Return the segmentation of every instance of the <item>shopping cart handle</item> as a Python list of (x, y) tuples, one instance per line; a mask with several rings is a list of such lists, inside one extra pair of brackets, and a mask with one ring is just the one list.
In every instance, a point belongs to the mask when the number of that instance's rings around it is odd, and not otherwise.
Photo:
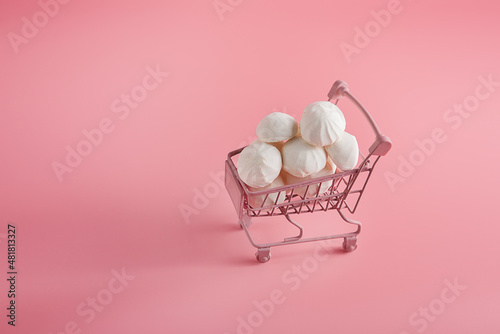
[(381, 156), (386, 155), (392, 147), (392, 143), (390, 139), (386, 136), (381, 133), (377, 125), (374, 120), (370, 114), (366, 109), (349, 91), (347, 83), (342, 80), (337, 80), (333, 85), (328, 94), (329, 100), (334, 99), (339, 99), (344, 96), (348, 98), (351, 102), (357, 106), (364, 115), (367, 120), (370, 124), (374, 132), (376, 137), (374, 143), (370, 146), (369, 150), (370, 154)]

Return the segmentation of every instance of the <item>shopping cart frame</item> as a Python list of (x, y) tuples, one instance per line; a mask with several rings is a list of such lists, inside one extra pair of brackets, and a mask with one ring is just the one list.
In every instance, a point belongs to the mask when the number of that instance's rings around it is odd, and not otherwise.
[[(333, 85), (328, 94), (328, 101), (335, 100), (336, 105), (342, 97), (347, 98), (362, 112), (375, 134), (375, 139), (365, 158), (360, 152), (360, 162), (355, 169), (321, 177), (294, 184), (257, 191), (251, 191), (239, 177), (233, 158), (239, 154), (244, 148), (240, 148), (229, 153), (225, 164), (225, 185), (238, 215), (239, 224), (244, 230), (251, 244), (257, 248), (256, 257), (258, 261), (263, 263), (269, 261), (271, 255), (270, 251), (271, 247), (333, 239), (344, 239), (342, 246), (344, 251), (349, 252), (354, 251), (357, 247), (357, 236), (361, 231), (362, 224), (346, 216), (342, 211), (346, 209), (352, 214), (354, 214), (368, 182), (375, 167), (380, 158), (388, 153), (392, 146), (390, 139), (382, 134), (371, 115), (366, 109), (349, 91), (347, 83), (338, 79)], [(342, 219), (348, 223), (356, 226), (356, 230), (352, 232), (307, 238), (303, 238), (304, 228), (292, 219), (289, 215), (330, 210), (337, 210)], [(294, 236), (285, 238), (281, 241), (266, 243), (257, 243), (249, 231), (253, 218), (275, 216), (283, 215), (287, 220), (298, 229), (299, 233)], [(252, 196), (262, 199), (262, 205), (255, 207), (249, 206), (249, 200)], [(319, 193), (322, 183), (332, 182), (327, 191), (323, 193)], [(310, 187), (317, 187), (317, 193), (312, 197), (306, 196)], [(270, 196), (275, 196), (274, 205), (266, 205), (266, 201)], [(282, 191), (286, 194), (284, 202), (277, 203)], [(294, 192), (300, 188), (305, 189), (304, 196)]]

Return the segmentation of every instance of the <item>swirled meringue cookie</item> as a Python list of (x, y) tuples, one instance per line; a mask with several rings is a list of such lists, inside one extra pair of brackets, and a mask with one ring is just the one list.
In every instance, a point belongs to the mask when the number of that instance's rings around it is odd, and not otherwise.
[(359, 154), (359, 147), (357, 142), (356, 137), (346, 132), (343, 132), (339, 139), (331, 145), (324, 147), (329, 156), (337, 166), (340, 170), (345, 171), (350, 170), (356, 167), (358, 162)]
[(305, 108), (300, 123), (300, 129), (302, 138), (310, 144), (316, 146), (325, 146), (333, 144), (340, 136), (344, 132), (346, 125), (346, 121), (342, 112), (336, 105), (328, 101), (320, 101), (309, 104)]
[(304, 177), (318, 172), (325, 167), (327, 158), (326, 152), (322, 147), (312, 146), (300, 137), (295, 137), (284, 144), (282, 148), (283, 168), (285, 171), (297, 177)]
[(239, 176), (244, 183), (252, 187), (264, 187), (270, 184), (279, 176), (282, 166), (282, 160), (280, 152), (275, 146), (256, 140), (243, 149), (238, 158), (237, 165), (237, 171)]
[(257, 138), (261, 141), (271, 143), (283, 141), (292, 138), (297, 134), (298, 128), (298, 124), (296, 120), (291, 116), (287, 114), (280, 112), (274, 112), (269, 114), (262, 119), (257, 126), (256, 130)]
[[(249, 204), (253, 209), (257, 208), (281, 204), (285, 201), (286, 195), (286, 191), (282, 191), (278, 194), (277, 192), (271, 193), (266, 197), (266, 195), (250, 195), (248, 201), (249, 199)], [(258, 188), (253, 187), (249, 187), (252, 192), (270, 189), (286, 185), (285, 184), (280, 174), (272, 183), (264, 187)]]
[[(328, 158), (326, 165), (322, 170), (318, 172), (305, 177), (297, 177), (285, 171), (283, 173), (283, 177), (286, 185), (290, 185), (314, 179), (323, 176), (334, 174), (336, 170), (336, 166), (330, 158)], [(293, 193), (298, 195), (304, 198), (310, 198), (314, 197), (318, 195), (320, 196), (326, 192), (329, 189), (333, 182), (334, 181), (330, 180), (320, 183), (322, 184), (316, 183), (311, 185), (298, 188), (294, 189)]]

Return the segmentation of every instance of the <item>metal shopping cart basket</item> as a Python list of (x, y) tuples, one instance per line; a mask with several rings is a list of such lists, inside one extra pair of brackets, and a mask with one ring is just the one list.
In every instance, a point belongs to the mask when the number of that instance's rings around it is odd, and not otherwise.
[[(270, 247), (332, 239), (343, 238), (343, 250), (347, 252), (355, 250), (357, 246), (357, 236), (361, 230), (361, 223), (346, 217), (343, 211), (347, 209), (351, 214), (355, 212), (370, 177), (380, 157), (386, 155), (392, 146), (390, 139), (381, 133), (373, 118), (360, 102), (350, 93), (347, 85), (344, 81), (338, 80), (333, 85), (328, 94), (328, 101), (335, 100), (336, 105), (342, 97), (346, 97), (363, 113), (375, 134), (375, 141), (369, 148), (365, 157), (360, 151), (360, 162), (355, 169), (320, 177), (295, 184), (282, 186), (258, 191), (251, 191), (238, 176), (237, 170), (233, 159), (241, 152), (243, 148), (230, 152), (225, 163), (225, 185), (237, 212), (240, 226), (244, 229), (251, 244), (257, 248), (256, 257), (258, 261), (263, 263), (270, 260)], [(293, 220), (290, 216), (300, 214), (336, 210), (344, 221), (357, 227), (355, 231), (347, 233), (307, 238), (303, 238), (303, 227)], [(281, 241), (261, 244), (255, 242), (249, 230), (253, 218), (268, 216), (284, 216), (293, 225), (298, 228), (299, 234)], [(332, 182), (326, 192), (320, 194), (321, 184)], [(307, 196), (309, 188), (318, 189), (313, 197)], [(282, 193), (286, 194), (284, 202), (277, 204), (278, 199)], [(256, 201), (249, 201), (253, 195), (258, 200), (259, 206), (254, 205)], [(273, 205), (269, 205), (268, 198), (275, 199)], [(248, 203), (254, 203), (253, 207)]]

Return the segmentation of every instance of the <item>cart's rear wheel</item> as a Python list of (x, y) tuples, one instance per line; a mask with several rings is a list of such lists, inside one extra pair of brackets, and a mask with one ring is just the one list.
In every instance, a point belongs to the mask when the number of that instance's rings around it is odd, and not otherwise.
[(350, 252), (354, 251), (357, 247), (357, 239), (354, 235), (354, 237), (345, 237), (342, 246), (344, 251), (346, 252)]
[(260, 263), (264, 263), (269, 261), (271, 257), (270, 250), (270, 248), (259, 248), (256, 253), (256, 258)]

